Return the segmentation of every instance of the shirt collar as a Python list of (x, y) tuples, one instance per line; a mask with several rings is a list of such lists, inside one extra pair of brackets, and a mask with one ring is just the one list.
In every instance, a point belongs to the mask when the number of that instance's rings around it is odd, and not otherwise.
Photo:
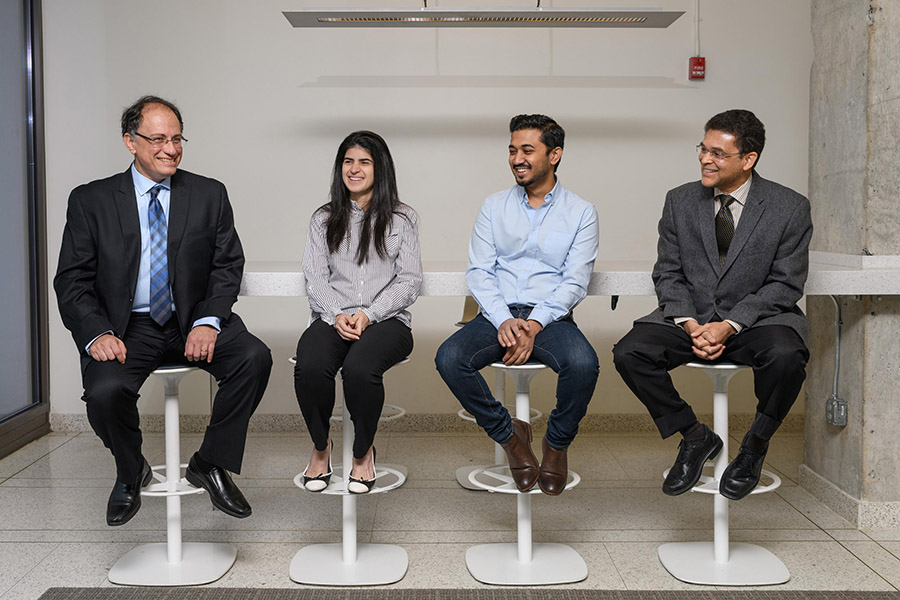
[[(558, 194), (561, 187), (559, 179), (557, 177), (555, 184), (551, 190), (545, 197), (545, 203), (540, 206), (550, 205)], [(528, 197), (526, 189), (522, 186), (517, 186), (518, 190), (517, 190), (521, 203), (528, 204)]]
[(156, 185), (160, 185), (167, 190), (171, 190), (171, 177), (168, 177), (161, 182), (158, 183), (146, 177), (139, 172), (137, 170), (133, 162), (131, 168), (131, 172), (133, 180), (134, 186), (140, 197), (146, 194)]
[[(749, 191), (752, 180), (752, 173), (745, 182), (738, 188), (728, 195), (732, 196), (735, 200), (737, 202), (743, 206), (745, 204)], [(719, 189), (714, 187), (714, 198), (724, 193)]]

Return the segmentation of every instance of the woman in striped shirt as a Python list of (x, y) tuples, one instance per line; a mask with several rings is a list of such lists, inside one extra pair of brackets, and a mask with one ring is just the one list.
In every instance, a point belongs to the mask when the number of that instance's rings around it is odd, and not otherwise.
[(375, 453), (373, 442), (384, 401), (383, 373), (409, 355), (413, 347), (410, 313), (406, 309), (416, 300), (423, 277), (418, 237), (418, 216), (413, 209), (399, 200), (393, 161), (387, 145), (379, 135), (366, 130), (351, 133), (340, 145), (335, 160), (329, 201), (312, 214), (302, 266), (313, 319), (298, 341), (295, 385), (297, 399), (315, 447), (304, 474), (304, 486), (311, 491), (321, 491), (330, 483), (332, 445), (329, 440), (329, 419), (333, 409), (335, 377), (339, 369), (342, 374), (345, 403), (353, 421), (355, 434), (349, 492), (366, 494), (375, 482)]

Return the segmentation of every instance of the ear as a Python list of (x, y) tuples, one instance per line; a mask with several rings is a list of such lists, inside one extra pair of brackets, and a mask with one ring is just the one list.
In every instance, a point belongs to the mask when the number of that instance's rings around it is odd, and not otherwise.
[(125, 133), (123, 136), (123, 141), (127, 149), (134, 155), (136, 154), (136, 150), (134, 144), (134, 140), (130, 134), (131, 133)]
[(742, 157), (742, 171), (750, 171), (755, 165), (757, 161), (758, 157), (758, 153), (754, 152), (749, 152)]
[(551, 165), (555, 165), (560, 162), (563, 151), (562, 148), (558, 147), (553, 148), (549, 153), (549, 158)]

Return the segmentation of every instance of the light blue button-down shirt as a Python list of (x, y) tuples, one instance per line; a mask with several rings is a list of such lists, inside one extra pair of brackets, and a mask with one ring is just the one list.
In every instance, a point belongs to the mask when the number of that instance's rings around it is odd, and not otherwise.
[(586, 296), (589, 281), (598, 252), (599, 236), (597, 213), (594, 206), (563, 187), (558, 181), (545, 198), (545, 202), (537, 209), (530, 206), (525, 188), (516, 186), (488, 197), (477, 216), (469, 246), (469, 260), (466, 278), (470, 290), (485, 317), (497, 328), (512, 315), (508, 307), (512, 305), (533, 306), (529, 319), (539, 322), (543, 326), (563, 318)]
[[(133, 164), (131, 170), (133, 179), (140, 223), (141, 246), (139, 270), (132, 312), (149, 312), (151, 251), (149, 215), (150, 191), (157, 183), (138, 172)], [(167, 178), (158, 184), (163, 186), (157, 197), (162, 207), (168, 226), (170, 199), (171, 178)], [(200, 325), (210, 325), (220, 331), (220, 319), (216, 317), (204, 317), (193, 322), (193, 327)], [(173, 293), (173, 300), (172, 311), (176, 310)]]

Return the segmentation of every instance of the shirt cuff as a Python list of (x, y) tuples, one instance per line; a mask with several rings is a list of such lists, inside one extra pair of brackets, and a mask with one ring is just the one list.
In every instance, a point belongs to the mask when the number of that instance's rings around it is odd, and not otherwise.
[(203, 325), (207, 325), (215, 328), (217, 332), (221, 333), (221, 329), (220, 324), (221, 322), (219, 317), (210, 316), (212, 317), (207, 317), (201, 318), (195, 321), (192, 326), (192, 329), (198, 326)]
[(89, 349), (94, 342), (100, 337), (107, 334), (114, 335), (114, 333), (111, 329), (100, 334), (94, 338), (86, 345), (85, 349), (88, 354), (90, 354)]
[(697, 320), (692, 317), (677, 317), (673, 319), (676, 325), (680, 325), (688, 321), (695, 321)]
[(743, 328), (743, 326), (734, 321), (733, 321), (729, 319), (725, 319), (725, 322), (729, 323), (735, 330), (737, 334), (741, 332)]
[(550, 323), (554, 321), (548, 311), (540, 309), (533, 309), (526, 320), (534, 320), (540, 324), (544, 328)]
[(511, 313), (507, 307), (505, 313), (497, 314), (489, 314), (482, 310), (482, 313), (485, 317), (498, 331), (502, 323), (509, 319), (513, 318)]

